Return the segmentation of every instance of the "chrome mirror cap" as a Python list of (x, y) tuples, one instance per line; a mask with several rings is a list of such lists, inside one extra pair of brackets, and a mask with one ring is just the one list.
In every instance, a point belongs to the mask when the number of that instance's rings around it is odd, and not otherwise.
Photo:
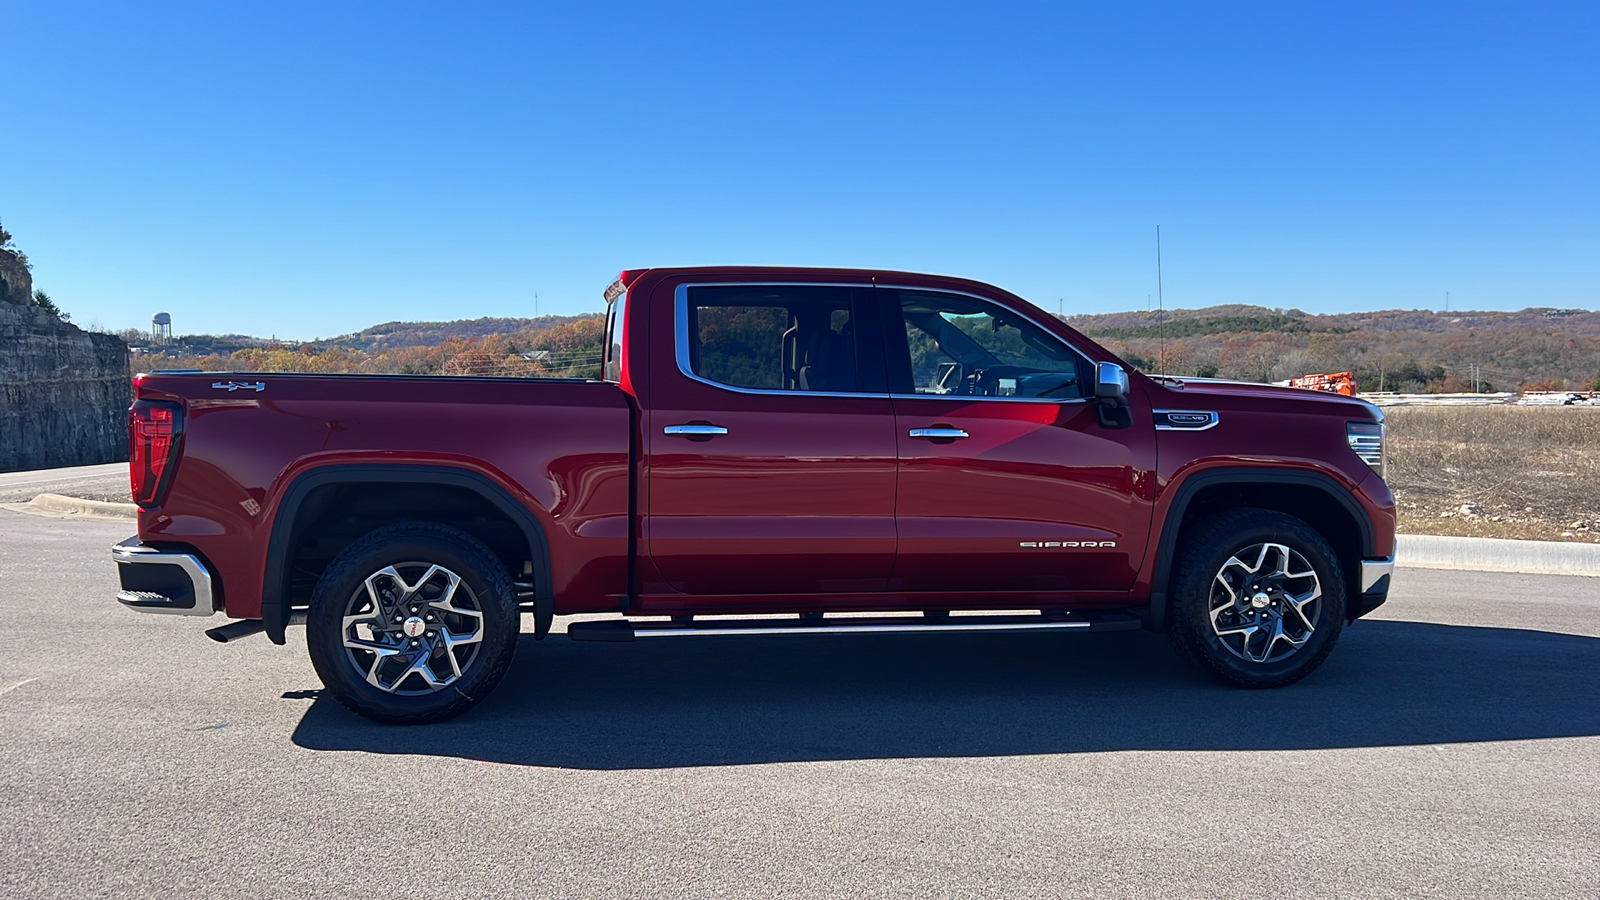
[(1128, 399), (1130, 384), (1128, 374), (1121, 366), (1114, 363), (1100, 362), (1096, 367), (1095, 397), (1125, 403)]

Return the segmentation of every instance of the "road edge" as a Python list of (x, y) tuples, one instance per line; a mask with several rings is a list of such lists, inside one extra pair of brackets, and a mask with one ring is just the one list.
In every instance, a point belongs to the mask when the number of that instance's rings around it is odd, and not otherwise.
[(10, 508), (34, 507), (41, 511), (58, 514), (90, 516), (105, 518), (133, 519), (137, 517), (137, 505), (130, 503), (122, 503), (76, 498), (50, 493), (36, 495), (28, 504), (8, 504)]
[[(1534, 574), (1555, 574), (1600, 577), (1600, 544), (1447, 536), (1401, 534), (1396, 537), (1396, 565), (1406, 567)], [(136, 519), (137, 505), (77, 498), (44, 492), (24, 504), (4, 504), (9, 509), (46, 515), (125, 519)]]
[(1474, 571), (1572, 575), (1600, 577), (1600, 544), (1426, 535), (1397, 535), (1396, 564), (1402, 567), (1447, 569)]

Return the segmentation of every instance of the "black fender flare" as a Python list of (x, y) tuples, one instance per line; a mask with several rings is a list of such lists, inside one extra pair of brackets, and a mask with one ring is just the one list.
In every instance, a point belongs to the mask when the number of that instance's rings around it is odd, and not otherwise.
[(1177, 550), (1178, 533), (1189, 505), (1202, 489), (1222, 484), (1277, 484), (1309, 487), (1319, 490), (1341, 505), (1357, 525), (1363, 556), (1374, 556), (1374, 540), (1371, 520), (1352, 493), (1326, 474), (1313, 471), (1270, 468), (1235, 468), (1229, 467), (1198, 472), (1180, 482), (1167, 511), (1158, 544), (1152, 577), (1147, 626), (1154, 631), (1163, 631), (1167, 602), (1167, 588), (1171, 575), (1172, 562)]
[(542, 639), (548, 632), (553, 618), (553, 584), (548, 540), (539, 521), (502, 486), (479, 472), (447, 466), (407, 464), (355, 464), (332, 464), (315, 468), (296, 476), (284, 492), (276, 511), (268, 544), (262, 591), (262, 620), (267, 636), (275, 644), (283, 645), (291, 611), (287, 593), (291, 544), (301, 505), (315, 489), (335, 484), (384, 482), (445, 485), (467, 489), (491, 503), (521, 528), (533, 555), (535, 636)]

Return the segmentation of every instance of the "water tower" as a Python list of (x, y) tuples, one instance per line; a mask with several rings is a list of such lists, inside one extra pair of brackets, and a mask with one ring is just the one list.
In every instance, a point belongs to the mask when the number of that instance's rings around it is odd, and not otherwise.
[(153, 344), (158, 343), (170, 343), (172, 339), (171, 315), (165, 312), (158, 312), (152, 317), (151, 339)]

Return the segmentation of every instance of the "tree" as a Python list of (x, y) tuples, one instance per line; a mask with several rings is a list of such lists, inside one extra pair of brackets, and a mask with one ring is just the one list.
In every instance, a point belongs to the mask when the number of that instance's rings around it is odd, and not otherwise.
[(63, 321), (71, 321), (71, 315), (60, 310), (47, 293), (40, 289), (35, 289), (33, 299), (35, 304), (47, 312)]
[(9, 252), (31, 271), (32, 267), (26, 254), (14, 245), (11, 233), (0, 224), (0, 251)]
[(1313, 374), (1320, 374), (1319, 369), (1308, 351), (1297, 349), (1289, 349), (1281, 354), (1273, 367), (1274, 374), (1283, 379), (1290, 379)]

